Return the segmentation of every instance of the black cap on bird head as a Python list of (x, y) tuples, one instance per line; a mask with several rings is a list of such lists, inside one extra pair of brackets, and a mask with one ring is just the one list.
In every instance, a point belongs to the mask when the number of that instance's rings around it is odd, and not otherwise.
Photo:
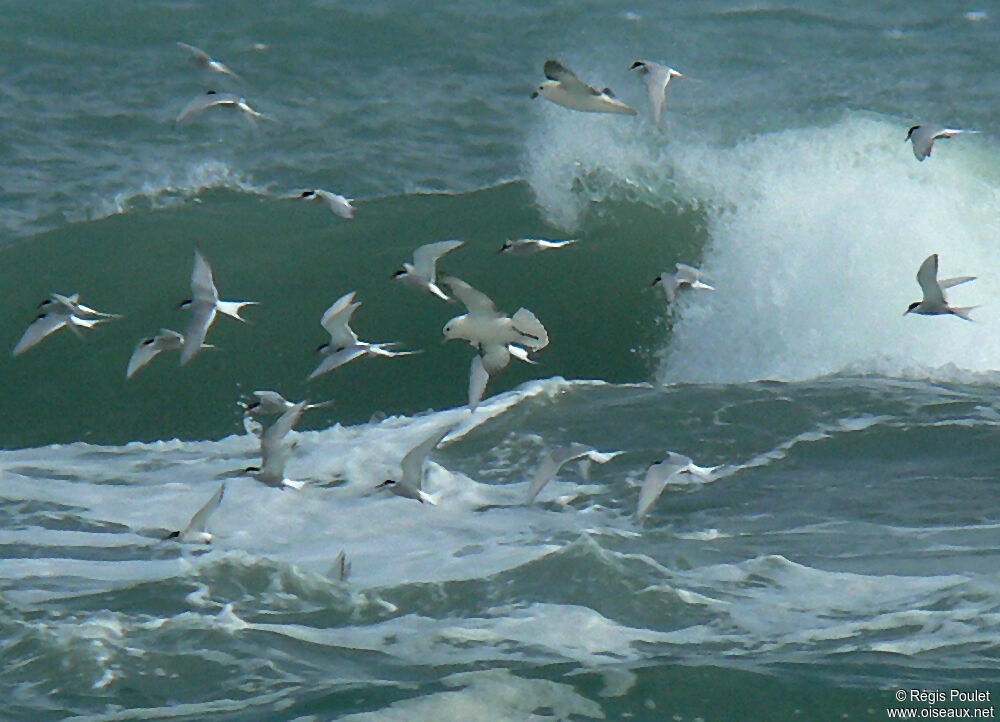
[(908, 130), (906, 137), (904, 141), (910, 139), (914, 131), (915, 131), (921, 127), (921, 125), (915, 125)]

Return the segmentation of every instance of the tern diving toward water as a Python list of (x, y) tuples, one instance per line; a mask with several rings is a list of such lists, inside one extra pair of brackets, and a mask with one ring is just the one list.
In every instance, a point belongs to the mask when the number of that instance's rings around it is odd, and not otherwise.
[(675, 452), (668, 452), (667, 458), (658, 462), (653, 463), (648, 469), (641, 488), (635, 517), (637, 521), (642, 521), (648, 514), (668, 483), (679, 480), (682, 474), (687, 474), (698, 479), (698, 483), (708, 483), (711, 479), (712, 473), (720, 467), (702, 467), (695, 465), (689, 457)]
[(296, 489), (302, 489), (306, 482), (291, 480), (285, 477), (285, 467), (294, 447), (294, 443), (285, 443), (284, 439), (300, 419), (308, 404), (307, 400), (296, 404), (281, 414), (277, 420), (260, 435), (261, 465), (244, 468), (243, 472), (270, 486), (281, 488), (286, 486)]
[(451, 300), (439, 287), (436, 282), (436, 264), (438, 259), (445, 254), (463, 245), (464, 241), (456, 240), (448, 240), (425, 244), (419, 247), (413, 253), (413, 264), (404, 261), (403, 269), (396, 272), (392, 278), (416, 288), (421, 288), (446, 301)]
[(443, 277), (440, 283), (447, 288), (466, 306), (468, 313), (451, 319), (442, 327), (445, 340), (464, 339), (480, 351), (473, 359), (470, 371), (469, 396), (469, 409), (474, 410), (483, 395), (490, 376), (497, 374), (509, 364), (511, 355), (530, 363), (529, 353), (540, 350), (548, 344), (549, 338), (546, 329), (532, 312), (521, 307), (512, 317), (500, 312), (490, 298), (464, 281), (455, 277)]
[(175, 539), (180, 542), (187, 543), (197, 543), (210, 544), (214, 537), (207, 530), (207, 522), (212, 513), (220, 506), (225, 492), (225, 482), (223, 482), (205, 505), (196, 512), (185, 529), (171, 532), (164, 540)]
[(178, 307), (191, 309), (191, 316), (183, 334), (183, 343), (180, 361), (182, 365), (188, 363), (205, 345), (204, 341), (207, 333), (215, 318), (217, 311), (243, 322), (247, 321), (239, 315), (240, 309), (247, 305), (256, 305), (256, 301), (220, 301), (214, 281), (212, 270), (207, 261), (198, 250), (194, 250), (194, 264), (191, 280), (192, 297), (182, 302)]
[(322, 316), (321, 324), (331, 336), (330, 341), (321, 345), (316, 351), (324, 354), (325, 358), (308, 377), (309, 380), (333, 370), (357, 358), (368, 356), (393, 357), (414, 354), (418, 351), (395, 351), (390, 349), (400, 342), (372, 343), (360, 341), (349, 325), (351, 317), (361, 303), (354, 300), (356, 292), (352, 291), (335, 301)]
[(175, 123), (179, 124), (194, 115), (213, 107), (220, 107), (232, 109), (238, 111), (254, 125), (257, 118), (266, 119), (267, 117), (252, 108), (242, 96), (227, 92), (218, 92), (214, 90), (209, 90), (191, 100), (177, 116)]
[(339, 216), (348, 219), (354, 219), (354, 207), (351, 205), (353, 199), (349, 199), (342, 195), (321, 189), (303, 190), (297, 197), (304, 200), (317, 200), (321, 201), (327, 205), (329, 209)]
[(653, 281), (652, 286), (660, 285), (665, 291), (668, 301), (672, 303), (676, 298), (677, 291), (682, 285), (687, 285), (694, 289), (714, 291), (716, 289), (705, 282), (706, 277), (701, 271), (683, 263), (676, 263), (676, 273), (663, 272)]
[(938, 254), (933, 254), (924, 260), (917, 273), (917, 280), (923, 292), (923, 300), (911, 303), (903, 315), (913, 312), (924, 315), (935, 315), (952, 314), (966, 320), (971, 321), (969, 314), (976, 306), (968, 307), (949, 307), (944, 293), (944, 289), (975, 280), (975, 276), (966, 276), (937, 280), (938, 266)]
[(630, 70), (638, 70), (644, 81), (649, 97), (655, 123), (662, 128), (663, 113), (665, 105), (665, 93), (668, 85), (673, 78), (681, 78), (686, 77), (671, 67), (652, 62), (637, 60), (631, 65)]
[(135, 349), (129, 361), (126, 372), (126, 378), (131, 379), (133, 375), (151, 362), (153, 358), (163, 351), (174, 350), (180, 350), (184, 343), (184, 336), (177, 332), (169, 329), (161, 329), (157, 335), (141, 340)]
[(535, 473), (528, 491), (526, 503), (530, 504), (534, 501), (538, 494), (566, 463), (576, 459), (603, 464), (624, 452), (619, 451), (611, 452), (601, 452), (591, 447), (578, 443), (573, 443), (568, 446), (554, 449), (545, 455)]
[(195, 46), (183, 42), (177, 41), (176, 45), (189, 53), (192, 64), (197, 68), (231, 76), (236, 79), (242, 81), (242, 78), (221, 62), (212, 58), (207, 52)]
[(497, 253), (512, 255), (529, 255), (548, 250), (561, 248), (577, 242), (577, 239), (570, 239), (559, 241), (553, 241), (542, 239), (523, 238), (521, 239), (508, 239)]
[(911, 142), (914, 155), (918, 161), (922, 161), (931, 155), (935, 139), (950, 138), (963, 133), (979, 133), (975, 130), (954, 129), (933, 125), (915, 125), (909, 129), (905, 139)]
[(430, 453), (452, 429), (452, 425), (437, 430), (415, 447), (405, 454), (400, 463), (402, 474), (401, 479), (387, 479), (375, 488), (386, 488), (393, 493), (399, 496), (416, 500), (422, 503), (427, 502), (434, 503), (433, 499), (422, 490), (425, 463)]
[(49, 299), (43, 300), (37, 307), (42, 311), (28, 327), (12, 351), (12, 356), (18, 356), (36, 345), (49, 335), (66, 326), (79, 338), (83, 340), (81, 329), (91, 328), (98, 324), (122, 316), (97, 311), (80, 303), (79, 293), (68, 296), (52, 293)]
[(575, 110), (586, 112), (637, 115), (637, 110), (618, 100), (610, 88), (598, 89), (581, 81), (573, 72), (557, 60), (549, 59), (544, 64), (544, 73), (547, 79), (531, 94), (531, 99), (541, 96), (559, 105)]

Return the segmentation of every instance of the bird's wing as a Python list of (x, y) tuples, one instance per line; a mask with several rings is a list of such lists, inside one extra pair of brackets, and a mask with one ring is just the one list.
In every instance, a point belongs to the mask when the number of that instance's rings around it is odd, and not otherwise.
[(645, 61), (646, 72), (643, 77), (647, 90), (655, 123), (659, 126), (662, 125), (662, 120), (665, 103), (665, 92), (671, 78), (669, 68), (659, 64)]
[(542, 489), (558, 472), (561, 467), (573, 459), (582, 457), (594, 450), (582, 444), (574, 443), (567, 446), (554, 449), (546, 454), (536, 471), (529, 489), (527, 499), (528, 504), (532, 503)]
[(216, 105), (235, 102), (228, 94), (209, 92), (200, 95), (191, 100), (181, 111), (175, 119), (175, 123), (180, 123), (195, 114), (201, 112), (210, 107)]
[(207, 64), (212, 58), (203, 50), (192, 45), (180, 41), (176, 41), (177, 46), (187, 51), (197, 60)]
[(71, 316), (67, 311), (52, 311), (38, 316), (35, 321), (30, 324), (13, 350), (13, 355), (17, 356), (37, 344), (47, 336), (67, 324)]
[(440, 279), (440, 284), (446, 286), (466, 307), (470, 315), (492, 318), (499, 316), (494, 302), (487, 296), (459, 278), (451, 276), (447, 276)]
[(475, 409), (482, 398), (489, 380), (489, 374), (484, 365), (482, 357), (478, 354), (473, 357), (470, 368), (470, 373), (468, 391), (468, 406), (471, 412)]
[(362, 303), (354, 301), (355, 292), (353, 291), (340, 298), (331, 305), (323, 315), (321, 324), (331, 337), (330, 345), (335, 350), (345, 347), (349, 347), (358, 343), (358, 338), (349, 325), (352, 315)]
[(955, 277), (938, 281), (938, 285), (943, 289), (945, 289), (977, 279), (973, 276), (963, 276), (961, 277)]
[(522, 307), (511, 318), (513, 328), (523, 337), (516, 342), (534, 351), (538, 351), (548, 345), (549, 337), (546, 329), (532, 312)]
[(126, 378), (129, 379), (137, 372), (150, 362), (162, 349), (158, 342), (158, 337), (152, 337), (141, 340), (136, 347), (128, 363), (126, 374)]
[(433, 281), (436, 274), (436, 261), (444, 254), (464, 244), (461, 240), (447, 240), (423, 245), (414, 251), (414, 266), (418, 275), (422, 278)]
[(670, 478), (683, 469), (685, 465), (681, 461), (685, 459), (690, 463), (690, 459), (670, 451), (667, 458), (650, 466), (641, 487), (637, 509), (636, 518), (641, 520), (647, 515), (665, 487)]
[(218, 489), (206, 503), (195, 513), (187, 527), (181, 534), (181, 538), (193, 532), (205, 532), (208, 519), (211, 515), (221, 504), (225, 490), (225, 482), (223, 482)]
[(399, 483), (405, 484), (416, 490), (420, 490), (422, 485), (422, 475), (423, 463), (429, 454), (453, 428), (451, 425), (437, 430), (408, 452), (401, 460), (401, 468), (404, 476)]
[(495, 375), (505, 368), (509, 364), (511, 355), (507, 344), (487, 344), (480, 346), (482, 365), (485, 371), (491, 375)]
[(279, 446), (284, 438), (299, 421), (307, 405), (307, 401), (302, 401), (283, 412), (273, 424), (265, 430), (261, 437), (262, 452), (266, 446), (272, 451)]
[(218, 301), (218, 296), (211, 267), (199, 250), (194, 251), (194, 264), (191, 279), (192, 303), (209, 302), (214, 305)]
[(923, 292), (923, 301), (938, 304), (944, 304), (945, 302), (943, 291), (937, 280), (938, 266), (938, 254), (932, 254), (926, 258), (919, 268), (917, 275), (917, 281)]
[(557, 60), (549, 59), (544, 64), (543, 70), (546, 77), (551, 80), (561, 83), (565, 90), (571, 92), (575, 90), (586, 92), (597, 95), (601, 92), (580, 80), (576, 74)]
[(366, 355), (369, 348), (367, 344), (359, 344), (355, 343), (329, 354), (327, 354), (317, 367), (312, 371), (308, 377), (309, 380), (334, 370), (357, 358)]

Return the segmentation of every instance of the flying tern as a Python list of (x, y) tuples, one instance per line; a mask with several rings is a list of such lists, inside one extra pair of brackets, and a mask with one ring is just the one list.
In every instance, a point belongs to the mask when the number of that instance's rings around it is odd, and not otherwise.
[(652, 62), (637, 60), (631, 65), (630, 70), (637, 70), (642, 77), (647, 89), (655, 122), (658, 126), (662, 127), (663, 112), (665, 105), (665, 95), (667, 87), (673, 78), (681, 78), (686, 77), (671, 67)]
[(28, 327), (12, 351), (12, 356), (18, 356), (36, 345), (49, 335), (66, 326), (79, 338), (83, 340), (82, 329), (91, 328), (98, 324), (114, 318), (121, 318), (116, 314), (101, 313), (80, 303), (78, 293), (68, 297), (58, 294), (51, 294), (50, 298), (41, 302), (38, 307), (42, 311)]
[(396, 495), (416, 500), (422, 503), (426, 502), (435, 503), (422, 489), (425, 463), (429, 454), (454, 427), (449, 426), (437, 430), (408, 452), (401, 460), (402, 477), (398, 479), (387, 479), (375, 488), (386, 488)]
[(181, 542), (210, 544), (213, 539), (213, 535), (207, 531), (207, 523), (209, 518), (221, 504), (225, 490), (225, 482), (223, 482), (209, 500), (194, 515), (185, 529), (171, 532), (165, 540), (175, 539)]
[(523, 238), (521, 239), (508, 239), (497, 253), (512, 255), (528, 255), (537, 253), (542, 251), (561, 248), (577, 242), (576, 238), (560, 241), (552, 241), (543, 239)]
[(175, 119), (175, 123), (180, 124), (192, 116), (213, 107), (221, 107), (236, 110), (253, 123), (259, 118), (267, 118), (263, 114), (253, 109), (242, 96), (227, 92), (218, 92), (214, 90), (209, 90), (191, 100), (182, 110)]
[(660, 285), (665, 291), (668, 301), (672, 303), (676, 297), (677, 290), (683, 285), (687, 285), (694, 289), (714, 291), (716, 289), (705, 282), (706, 277), (701, 271), (683, 263), (676, 263), (676, 273), (663, 272), (653, 281), (652, 286)]
[(922, 161), (931, 155), (933, 149), (934, 141), (941, 138), (950, 138), (963, 133), (979, 133), (974, 130), (954, 129), (933, 125), (915, 125), (909, 129), (905, 139), (911, 142), (914, 155), (918, 161)]
[(535, 473), (528, 491), (526, 503), (530, 504), (534, 501), (538, 494), (566, 463), (576, 459), (591, 461), (603, 464), (624, 452), (619, 451), (611, 452), (601, 452), (586, 445), (574, 442), (568, 446), (554, 449), (550, 451), (544, 456)]
[(286, 443), (285, 438), (300, 419), (308, 405), (308, 401), (302, 401), (283, 412), (273, 424), (265, 429), (260, 436), (261, 466), (252, 466), (242, 470), (267, 485), (280, 488), (286, 486), (300, 490), (306, 482), (291, 480), (285, 477), (285, 467), (294, 447), (294, 443)]
[(216, 316), (217, 311), (241, 321), (246, 322), (239, 313), (244, 306), (258, 304), (254, 301), (220, 301), (214, 281), (212, 270), (207, 261), (199, 251), (194, 251), (194, 264), (191, 280), (192, 297), (182, 302), (179, 307), (191, 309), (191, 316), (183, 334), (183, 344), (180, 363), (186, 365), (205, 345), (205, 337)]
[(348, 219), (354, 219), (354, 207), (351, 205), (353, 199), (349, 199), (342, 195), (321, 189), (303, 190), (298, 198), (305, 200), (319, 200), (326, 204), (329, 209), (339, 216)]
[(320, 346), (317, 350), (324, 354), (324, 358), (307, 378), (311, 379), (331, 371), (357, 358), (368, 356), (392, 357), (413, 354), (417, 351), (395, 351), (390, 349), (399, 342), (373, 343), (361, 341), (350, 327), (350, 318), (361, 303), (354, 300), (356, 292), (352, 291), (335, 301), (324, 314), (320, 322), (330, 335), (330, 341)]
[(637, 110), (618, 100), (610, 88), (598, 89), (581, 81), (571, 70), (556, 60), (550, 59), (545, 62), (543, 70), (547, 80), (541, 83), (531, 95), (532, 99), (541, 96), (559, 105), (575, 110), (586, 112), (637, 115)]
[(911, 303), (903, 315), (913, 312), (924, 315), (933, 315), (952, 314), (964, 319), (971, 321), (969, 314), (975, 307), (952, 307), (948, 305), (944, 292), (945, 289), (974, 280), (976, 276), (966, 276), (937, 280), (938, 266), (938, 254), (932, 254), (923, 261), (917, 273), (917, 280), (923, 293), (923, 297), (921, 301)]
[(720, 467), (702, 467), (695, 465), (689, 457), (675, 452), (668, 452), (667, 458), (652, 464), (648, 469), (641, 487), (635, 518), (640, 521), (646, 517), (668, 483), (690, 483), (689, 479), (681, 482), (681, 477), (686, 474), (698, 479), (701, 484), (711, 481), (712, 473)]
[(184, 337), (178, 332), (168, 329), (161, 329), (157, 335), (141, 340), (135, 349), (129, 361), (126, 372), (126, 378), (129, 379), (142, 368), (151, 362), (153, 358), (163, 351), (174, 350), (180, 350), (184, 343)]
[(177, 41), (176, 45), (189, 53), (193, 65), (199, 69), (203, 70), (207, 70), (230, 76), (238, 80), (242, 80), (242, 78), (221, 62), (212, 58), (207, 52), (195, 46), (183, 42)]
[(419, 247), (413, 252), (413, 263), (404, 262), (403, 269), (396, 272), (392, 277), (414, 287), (424, 289), (445, 301), (451, 300), (439, 287), (436, 282), (436, 263), (441, 256), (463, 245), (464, 241), (456, 240), (447, 240), (425, 244)]

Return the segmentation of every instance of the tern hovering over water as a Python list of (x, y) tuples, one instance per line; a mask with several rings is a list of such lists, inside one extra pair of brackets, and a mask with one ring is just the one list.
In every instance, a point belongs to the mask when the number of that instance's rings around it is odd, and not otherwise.
[(416, 500), (422, 503), (426, 502), (435, 503), (422, 489), (422, 483), (424, 476), (424, 466), (429, 454), (454, 427), (449, 426), (436, 431), (407, 453), (401, 460), (402, 477), (398, 479), (387, 479), (375, 488), (386, 488), (396, 495)]
[(184, 342), (184, 337), (178, 332), (168, 329), (161, 329), (158, 335), (141, 340), (134, 350), (127, 367), (126, 378), (130, 379), (134, 374), (151, 362), (153, 358), (163, 351), (182, 349)]
[(242, 82), (242, 78), (221, 62), (212, 58), (208, 53), (201, 49), (192, 45), (183, 42), (177, 41), (177, 46), (185, 50), (190, 54), (192, 64), (197, 68), (203, 70), (208, 70), (222, 74), (228, 75)]
[(319, 200), (323, 202), (337, 215), (347, 219), (354, 219), (354, 209), (351, 204), (352, 200), (335, 193), (321, 189), (303, 190), (298, 198), (305, 200)]
[(931, 254), (921, 265), (917, 274), (917, 280), (923, 292), (923, 300), (911, 303), (903, 315), (913, 312), (924, 315), (935, 315), (952, 314), (964, 319), (971, 321), (969, 314), (975, 307), (950, 307), (945, 299), (944, 289), (975, 280), (975, 276), (966, 276), (937, 280), (938, 266), (938, 254)]
[(183, 334), (183, 343), (180, 362), (184, 366), (205, 346), (204, 339), (215, 318), (217, 311), (243, 322), (246, 322), (239, 314), (240, 309), (247, 305), (256, 305), (256, 301), (224, 301), (219, 299), (211, 267), (199, 251), (194, 251), (194, 264), (191, 280), (192, 297), (182, 302), (178, 307), (191, 309), (191, 316)]
[(635, 517), (637, 521), (642, 521), (648, 514), (668, 483), (677, 480), (683, 474), (698, 478), (700, 483), (710, 482), (712, 473), (720, 467), (702, 467), (695, 465), (689, 457), (675, 452), (668, 452), (667, 458), (658, 462), (653, 463), (648, 469), (641, 488)]
[(571, 239), (559, 241), (553, 241), (542, 239), (523, 238), (521, 239), (508, 239), (497, 253), (512, 255), (528, 255), (538, 253), (543, 251), (561, 248), (577, 242), (577, 239)]
[(284, 440), (287, 435), (298, 422), (308, 405), (305, 400), (294, 405), (282, 414), (270, 427), (266, 428), (260, 436), (261, 466), (246, 467), (243, 472), (270, 486), (281, 488), (286, 486), (296, 489), (304, 488), (305, 482), (286, 479), (285, 474), (285, 467), (294, 447), (294, 443), (286, 444)]
[(233, 109), (243, 114), (252, 124), (259, 118), (267, 117), (250, 107), (245, 98), (229, 92), (218, 92), (214, 90), (209, 90), (190, 101), (175, 119), (175, 123), (180, 124), (191, 116), (213, 107), (221, 107)]
[(653, 286), (660, 285), (665, 291), (668, 301), (672, 303), (676, 297), (677, 290), (683, 285), (687, 285), (694, 289), (714, 291), (714, 287), (704, 282), (706, 277), (701, 271), (683, 263), (676, 263), (677, 272), (672, 274), (663, 271), (653, 282)]
[(417, 351), (395, 351), (390, 349), (399, 342), (373, 343), (360, 341), (349, 325), (351, 317), (361, 303), (354, 300), (356, 292), (352, 291), (338, 299), (326, 310), (320, 322), (330, 335), (330, 341), (321, 345), (317, 350), (325, 355), (324, 359), (307, 378), (311, 379), (331, 371), (357, 358), (365, 356), (375, 356), (392, 357), (413, 354)]
[(473, 358), (470, 374), (469, 393), (469, 409), (474, 410), (483, 395), (490, 376), (498, 373), (508, 365), (512, 355), (526, 362), (531, 362), (528, 353), (544, 348), (550, 342), (546, 329), (532, 312), (521, 307), (512, 317), (500, 312), (490, 298), (464, 281), (455, 277), (443, 277), (440, 283), (449, 289), (466, 307), (469, 313), (450, 319), (443, 327), (444, 340), (463, 339), (479, 350), (479, 355)]
[(655, 122), (658, 126), (662, 127), (663, 112), (665, 105), (665, 93), (668, 85), (673, 78), (681, 78), (686, 77), (671, 67), (647, 61), (636, 60), (629, 69), (638, 71), (643, 78), (647, 89)]
[(83, 340), (81, 329), (90, 328), (105, 321), (121, 317), (117, 314), (102, 313), (80, 303), (79, 293), (69, 297), (54, 293), (38, 305), (38, 309), (42, 311), (28, 327), (13, 350), (13, 356), (17, 356), (38, 344), (47, 336), (64, 327), (70, 328), (77, 337)]
[(531, 99), (541, 96), (559, 105), (575, 110), (586, 112), (637, 115), (637, 110), (618, 100), (610, 88), (598, 89), (581, 81), (572, 71), (558, 61), (551, 59), (544, 63), (544, 73), (547, 79), (531, 94)]
[(422, 245), (415, 250), (413, 256), (413, 264), (405, 262), (402, 269), (394, 274), (393, 278), (415, 287), (425, 289), (432, 294), (446, 301), (451, 300), (438, 286), (436, 282), (436, 264), (438, 259), (445, 254), (463, 245), (464, 241), (456, 240), (447, 240)]
[(961, 133), (976, 133), (980, 131), (970, 130), (945, 128), (941, 126), (929, 125), (915, 125), (908, 130), (905, 140), (909, 140), (912, 144), (912, 148), (914, 155), (918, 161), (922, 161), (931, 155), (935, 139), (950, 138)]
[(171, 532), (164, 540), (175, 539), (180, 542), (189, 543), (199, 543), (210, 544), (213, 538), (212, 534), (207, 531), (207, 522), (212, 513), (220, 506), (225, 492), (225, 483), (223, 482), (218, 489), (203, 507), (196, 512), (187, 526), (184, 530)]
[(565, 464), (575, 459), (579, 459), (603, 464), (619, 455), (622, 451), (608, 452), (601, 452), (591, 447), (578, 443), (573, 443), (568, 446), (551, 450), (543, 459), (536, 471), (528, 491), (526, 503), (531, 504), (544, 487), (559, 471)]

